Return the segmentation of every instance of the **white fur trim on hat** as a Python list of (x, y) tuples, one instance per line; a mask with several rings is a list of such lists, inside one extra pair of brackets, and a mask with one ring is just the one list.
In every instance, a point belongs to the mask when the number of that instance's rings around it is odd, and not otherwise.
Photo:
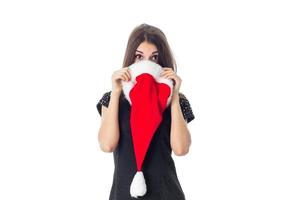
[(122, 85), (125, 97), (129, 102), (131, 104), (130, 96), (129, 95), (130, 91), (136, 83), (136, 77), (144, 73), (147, 73), (153, 76), (154, 79), (159, 83), (163, 83), (169, 86), (171, 90), (170, 96), (168, 97), (167, 101), (167, 105), (169, 105), (171, 100), (173, 89), (173, 84), (171, 80), (166, 78), (160, 77), (160, 73), (162, 72), (162, 67), (159, 65), (151, 61), (147, 60), (143, 60), (133, 64), (129, 66), (130, 76), (131, 74), (131, 80), (127, 82), (128, 81), (122, 81)]
[(142, 171), (138, 171), (135, 175), (130, 187), (130, 193), (132, 197), (138, 198), (138, 196), (144, 196), (146, 194), (147, 190), (145, 181), (144, 176)]

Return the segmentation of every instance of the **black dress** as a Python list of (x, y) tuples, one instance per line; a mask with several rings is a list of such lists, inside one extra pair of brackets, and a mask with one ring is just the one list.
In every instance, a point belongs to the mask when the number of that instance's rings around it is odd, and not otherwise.
[[(173, 159), (171, 155), (172, 153), (170, 142), (171, 114), (171, 107), (168, 105), (163, 114), (163, 118), (151, 142), (142, 166), (142, 171), (143, 171), (147, 187), (147, 192), (143, 197), (139, 197), (139, 199), (146, 200), (185, 200), (185, 196), (178, 179)], [(130, 200), (137, 199), (130, 196), (130, 185), (137, 170), (135, 160), (130, 125), (130, 115), (131, 105), (125, 97), (123, 92), (122, 92), (119, 99), (119, 126), (120, 134), (118, 146), (113, 153), (115, 169), (114, 168), (113, 180), (109, 200)], [(194, 117), (190, 104), (186, 97), (181, 92), (179, 95), (179, 100), (182, 112), (185, 119), (188, 122), (192, 121)], [(98, 111), (101, 117), (101, 105), (108, 107), (111, 91), (105, 93), (96, 105)]]

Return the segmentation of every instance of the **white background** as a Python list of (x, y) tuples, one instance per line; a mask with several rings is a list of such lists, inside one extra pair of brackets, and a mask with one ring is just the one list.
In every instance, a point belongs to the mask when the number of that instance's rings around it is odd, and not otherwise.
[(0, 124), (0, 200), (30, 199), (35, 200), (84, 200), (108, 200), (113, 174), (113, 154), (100, 152), (96, 134), (100, 125), (100, 117), (96, 109), (96, 104), (105, 92), (111, 89), (111, 73), (121, 67), (129, 34), (135, 26), (145, 23), (159, 27), (166, 35), (178, 64), (178, 74), (182, 79), (181, 90), (189, 100), (196, 118), (188, 125), (192, 136), (192, 145), (188, 155), (181, 157), (174, 157), (180, 182), (188, 200), (264, 200), (269, 199), (300, 200), (300, 148), (299, 144), (300, 122), (299, 68), (300, 42), (300, 8), (296, 1), (269, 1), (263, 0), (241, 1), (122, 1), (69, 1), (65, 0), (39, 1), (5, 1), (0, 2)]

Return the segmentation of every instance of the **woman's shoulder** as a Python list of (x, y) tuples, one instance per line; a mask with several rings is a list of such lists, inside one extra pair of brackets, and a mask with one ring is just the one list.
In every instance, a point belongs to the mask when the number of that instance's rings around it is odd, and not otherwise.
[(101, 117), (102, 115), (102, 106), (108, 107), (109, 104), (111, 91), (106, 91), (102, 96), (97, 102), (96, 107)]
[[(104, 106), (108, 107), (112, 91), (111, 90), (107, 90), (109, 91), (104, 92), (102, 96), (98, 102), (98, 104), (104, 105)], [(125, 97), (124, 92), (123, 94), (123, 89), (120, 95), (120, 100), (123, 100)]]
[[(109, 105), (110, 100), (112, 91), (111, 90), (107, 90), (109, 91), (104, 92), (101, 97), (98, 101), (96, 105), (96, 107), (101, 117), (102, 115), (102, 106), (108, 107)], [(122, 95), (123, 96), (121, 93), (120, 97), (120, 99)]]
[(181, 104), (190, 104), (189, 101), (189, 100), (185, 94), (181, 92), (179, 92), (179, 99)]
[(190, 101), (188, 99), (184, 93), (180, 92), (179, 93), (179, 101), (180, 105), (184, 118), (187, 122), (188, 123), (194, 119), (195, 118), (191, 105)]
[(181, 92), (179, 92), (179, 97), (182, 99), (187, 99), (185, 94)]
[(99, 103), (107, 107), (108, 107), (109, 101), (110, 101), (111, 91), (108, 91), (104, 92), (104, 93), (99, 101)]

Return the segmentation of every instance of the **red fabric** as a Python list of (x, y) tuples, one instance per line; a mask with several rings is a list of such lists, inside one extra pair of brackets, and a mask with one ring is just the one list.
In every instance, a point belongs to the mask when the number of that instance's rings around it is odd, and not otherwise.
[(152, 138), (162, 119), (162, 115), (167, 105), (167, 100), (170, 95), (171, 91), (170, 87), (166, 84), (162, 83), (157, 83), (153, 76), (146, 73), (144, 73), (136, 77), (136, 83), (129, 93), (130, 98), (131, 102), (131, 110), (130, 121), (132, 137), (133, 142), (136, 161), (138, 171), (142, 171), (142, 165), (145, 157)]

